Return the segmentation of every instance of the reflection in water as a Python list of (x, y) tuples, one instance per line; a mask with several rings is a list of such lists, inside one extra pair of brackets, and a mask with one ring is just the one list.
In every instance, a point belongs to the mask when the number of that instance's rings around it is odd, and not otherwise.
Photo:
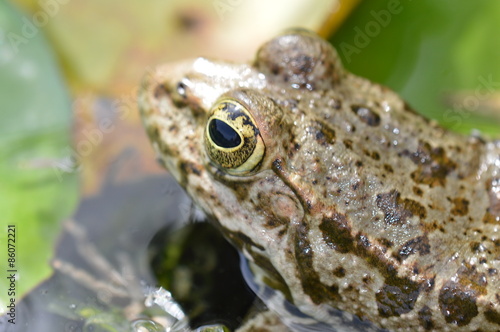
[[(6, 324), (6, 317), (0, 317), (0, 330), (5, 332), (104, 331), (130, 332), (161, 331), (189, 331), (187, 318), (177, 301), (176, 293), (183, 293), (182, 302), (194, 331), (227, 331), (224, 325), (234, 328), (239, 326), (254, 297), (245, 286), (239, 271), (238, 254), (210, 224), (197, 222), (181, 228), (187, 221), (200, 219), (183, 190), (168, 177), (156, 176), (131, 184), (105, 187), (100, 195), (82, 201), (78, 210), (70, 221), (65, 222), (52, 264), (55, 271), (51, 278), (29, 293), (17, 306), (18, 325)], [(167, 252), (166, 260), (158, 265), (158, 258)], [(161, 274), (154, 276), (149, 263), (152, 258), (154, 271)], [(205, 310), (194, 312), (194, 307), (201, 305)], [(167, 287), (161, 288), (155, 285), (167, 282)], [(184, 279), (189, 274), (190, 284)], [(165, 274), (172, 279), (166, 282)]]

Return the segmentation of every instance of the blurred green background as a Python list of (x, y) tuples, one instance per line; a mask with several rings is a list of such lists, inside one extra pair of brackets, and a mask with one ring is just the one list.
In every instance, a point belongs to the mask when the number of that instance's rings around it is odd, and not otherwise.
[(400, 93), (419, 112), (449, 128), (467, 134), (476, 129), (484, 134), (499, 135), (500, 99), (498, 94), (500, 87), (500, 39), (497, 34), (500, 29), (500, 3), (486, 0), (474, 1), (460, 1), (444, 0), (442, 1), (365, 1), (347, 20), (331, 39), (344, 61), (345, 66), (353, 72), (384, 84)]

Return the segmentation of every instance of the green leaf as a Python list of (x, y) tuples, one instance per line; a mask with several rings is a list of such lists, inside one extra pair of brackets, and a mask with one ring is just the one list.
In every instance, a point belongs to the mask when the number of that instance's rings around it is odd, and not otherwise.
[[(400, 93), (417, 111), (451, 129), (465, 133), (470, 133), (472, 129), (478, 129), (484, 133), (496, 135), (500, 132), (500, 125), (480, 113), (482, 105), (490, 99), (494, 99), (500, 92), (500, 39), (498, 33), (500, 26), (500, 2), (487, 0), (469, 1), (443, 0), (439, 1), (429, 0), (389, 0), (385, 1), (364, 1), (331, 40), (337, 48), (345, 66), (352, 72), (388, 86)], [(460, 103), (451, 105), (444, 102), (447, 96), (465, 91), (469, 96)]]
[[(65, 173), (62, 168), (64, 158), (69, 158), (71, 153), (69, 129), (71, 116), (70, 100), (53, 56), (40, 28), (33, 23), (33, 19), (22, 15), (5, 1), (0, 1), (0, 208), (0, 315), (13, 297), (18, 302), (25, 293), (51, 274), (51, 269), (49, 263), (60, 228), (60, 221), (73, 210), (78, 194), (78, 190), (76, 174)], [(15, 295), (7, 293), (11, 285), (7, 277), (11, 273), (6, 270), (16, 270)], [(9, 238), (12, 252), (15, 252), (15, 262), (9, 268), (7, 255)], [(8, 225), (15, 227), (15, 244), (12, 235), (8, 238)]]

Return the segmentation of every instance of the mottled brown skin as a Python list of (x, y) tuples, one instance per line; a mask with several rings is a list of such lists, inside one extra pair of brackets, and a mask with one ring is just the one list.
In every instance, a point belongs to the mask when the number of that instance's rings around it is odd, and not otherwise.
[[(387, 88), (348, 73), (342, 67), (334, 49), (326, 42), (307, 32), (295, 31), (280, 36), (263, 45), (251, 66), (199, 59), (158, 68), (146, 78), (140, 98), (140, 106), (146, 128), (160, 159), (193, 198), (234, 244), (267, 273), (267, 280), (305, 313), (329, 324), (328, 307), (338, 308), (389, 330), (426, 330), (493, 331), (500, 329), (500, 142), (488, 142), (475, 137), (464, 137), (447, 131), (418, 115), (398, 96)], [(203, 136), (207, 112), (221, 95), (228, 95), (244, 101), (255, 119), (266, 146), (265, 155), (256, 172), (247, 176), (232, 176), (209, 160), (204, 149)]]

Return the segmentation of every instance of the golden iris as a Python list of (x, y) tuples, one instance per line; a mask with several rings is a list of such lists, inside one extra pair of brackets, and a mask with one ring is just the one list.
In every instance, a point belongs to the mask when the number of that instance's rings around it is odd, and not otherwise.
[(245, 175), (255, 171), (257, 167), (263, 159), (265, 148), (263, 141), (254, 119), (251, 115), (247, 108), (235, 100), (226, 98), (219, 101), (214, 105), (209, 114), (205, 132), (205, 145), (207, 153), (212, 162), (228, 173), (234, 175)]

